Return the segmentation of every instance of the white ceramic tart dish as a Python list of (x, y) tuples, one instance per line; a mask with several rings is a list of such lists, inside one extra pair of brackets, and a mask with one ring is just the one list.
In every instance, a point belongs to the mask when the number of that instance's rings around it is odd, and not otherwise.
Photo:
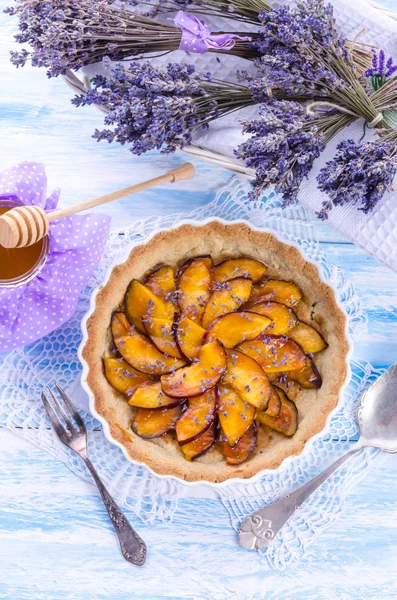
[[(199, 223), (184, 222), (174, 228), (157, 232), (144, 243), (133, 247), (126, 261), (115, 266), (102, 286), (93, 293), (90, 310), (83, 322), (83, 340), (80, 350), (80, 356), (83, 366), (82, 384), (90, 396), (90, 410), (103, 424), (105, 433), (109, 440), (119, 445), (130, 460), (144, 464), (158, 475), (175, 477), (185, 482), (200, 482), (219, 483), (231, 480), (252, 478), (265, 470), (276, 470), (285, 459), (300, 454), (308, 442), (323, 431), (332, 412), (336, 407), (349, 373), (348, 363), (349, 347), (345, 313), (339, 305), (333, 289), (327, 284), (315, 265), (305, 260), (297, 247), (283, 242), (271, 232), (257, 229), (245, 222), (223, 222), (219, 220), (210, 220)], [(174, 431), (153, 439), (145, 439), (135, 434), (131, 427), (136, 409), (128, 404), (128, 398), (112, 387), (105, 376), (103, 358), (111, 356), (113, 341), (111, 330), (112, 315), (122, 307), (128, 286), (133, 279), (144, 281), (148, 274), (165, 265), (180, 267), (189, 259), (209, 255), (216, 264), (231, 258), (247, 257), (261, 262), (267, 267), (266, 278), (293, 282), (303, 291), (303, 297), (293, 309), (300, 321), (313, 325), (320, 332), (329, 345), (315, 356), (315, 361), (322, 378), (321, 388), (300, 389), (295, 401), (298, 411), (298, 428), (290, 438), (268, 427), (259, 427), (256, 447), (246, 461), (236, 465), (226, 463), (218, 442), (207, 452), (193, 461), (187, 461), (181, 452)]]

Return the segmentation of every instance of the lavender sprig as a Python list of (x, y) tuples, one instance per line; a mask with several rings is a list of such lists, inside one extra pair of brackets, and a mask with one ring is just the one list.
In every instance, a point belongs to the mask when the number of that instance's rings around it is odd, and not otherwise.
[(367, 69), (364, 74), (367, 77), (371, 80), (372, 89), (376, 91), (384, 85), (390, 77), (391, 78), (397, 71), (397, 65), (393, 65), (393, 58), (389, 57), (387, 61), (385, 61), (385, 54), (383, 50), (380, 50), (378, 55), (375, 50), (373, 53), (372, 64), (371, 68)]
[(243, 132), (253, 134), (249, 139), (241, 144), (236, 152), (237, 157), (243, 159), (247, 167), (256, 168), (256, 177), (253, 183), (253, 191), (250, 198), (256, 198), (268, 185), (274, 185), (277, 191), (283, 194), (285, 204), (291, 203), (296, 197), (302, 180), (308, 176), (314, 161), (320, 154), (324, 147), (323, 137), (313, 121), (305, 112), (303, 107), (295, 102), (272, 100), (260, 107), (261, 120), (243, 121)]
[(330, 199), (324, 202), (321, 211), (316, 215), (324, 221), (334, 206), (353, 205), (365, 213), (369, 213), (381, 199), (386, 191), (391, 189), (393, 180), (397, 170), (397, 150), (395, 137), (394, 141), (374, 141), (357, 143), (350, 139), (340, 142), (337, 147), (337, 151), (333, 159), (327, 162), (317, 177), (319, 190), (327, 193)]

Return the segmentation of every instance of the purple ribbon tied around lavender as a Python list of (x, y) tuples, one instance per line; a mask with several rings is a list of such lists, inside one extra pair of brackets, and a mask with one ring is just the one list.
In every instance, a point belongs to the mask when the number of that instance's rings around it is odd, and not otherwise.
[(182, 35), (179, 47), (180, 50), (202, 54), (212, 49), (216, 51), (226, 50), (230, 50), (234, 47), (236, 39), (244, 41), (251, 41), (252, 37), (244, 37), (230, 33), (218, 34), (212, 34), (205, 22), (197, 18), (182, 11), (178, 11), (174, 19), (174, 23), (182, 30)]

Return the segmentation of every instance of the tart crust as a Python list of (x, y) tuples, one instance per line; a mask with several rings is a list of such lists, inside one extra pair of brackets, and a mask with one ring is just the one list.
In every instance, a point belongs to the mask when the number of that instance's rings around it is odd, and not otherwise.
[[(95, 411), (108, 423), (111, 437), (122, 445), (131, 459), (145, 464), (158, 474), (174, 476), (187, 481), (221, 482), (231, 478), (249, 478), (265, 469), (276, 469), (286, 458), (300, 453), (309, 439), (324, 428), (327, 417), (337, 404), (340, 390), (346, 380), (348, 344), (346, 338), (346, 316), (338, 305), (332, 288), (321, 281), (317, 268), (313, 263), (306, 262), (296, 248), (279, 241), (271, 234), (252, 230), (247, 224), (223, 224), (217, 220), (200, 226), (186, 225), (157, 234), (146, 243), (133, 248), (126, 262), (114, 267), (108, 281), (97, 294), (95, 310), (87, 321), (88, 338), (81, 353), (88, 366), (86, 382), (93, 395)], [(133, 277), (141, 280), (145, 275), (166, 264), (179, 266), (187, 259), (210, 254), (216, 263), (227, 258), (247, 256), (261, 261), (269, 267), (266, 277), (294, 281), (303, 291), (304, 297), (295, 309), (299, 318), (320, 328), (328, 343), (328, 348), (316, 356), (316, 363), (323, 379), (321, 389), (302, 389), (296, 400), (299, 417), (298, 431), (290, 438), (259, 427), (258, 445), (247, 461), (237, 466), (227, 465), (217, 446), (193, 462), (186, 461), (179, 449), (174, 434), (167, 434), (160, 438), (149, 440), (140, 438), (131, 429), (134, 410), (108, 382), (105, 376), (102, 358), (108, 355), (111, 344), (110, 322), (112, 313), (122, 305), (127, 286)]]

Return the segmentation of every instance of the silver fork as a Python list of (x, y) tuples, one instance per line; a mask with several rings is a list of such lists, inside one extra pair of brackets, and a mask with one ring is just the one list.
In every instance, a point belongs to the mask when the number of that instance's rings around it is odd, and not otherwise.
[[(85, 424), (70, 399), (59, 385), (55, 384), (62, 399), (71, 416), (77, 425), (73, 425), (64, 407), (51, 390), (52, 402), (43, 391), (41, 397), (49, 418), (60, 441), (80, 455), (88, 468), (99, 490), (112, 523), (119, 539), (122, 554), (127, 561), (141, 567), (146, 561), (146, 544), (134, 530), (119, 507), (110, 495), (97, 473), (87, 454), (87, 434)], [(60, 420), (59, 413), (66, 424), (66, 429)]]

